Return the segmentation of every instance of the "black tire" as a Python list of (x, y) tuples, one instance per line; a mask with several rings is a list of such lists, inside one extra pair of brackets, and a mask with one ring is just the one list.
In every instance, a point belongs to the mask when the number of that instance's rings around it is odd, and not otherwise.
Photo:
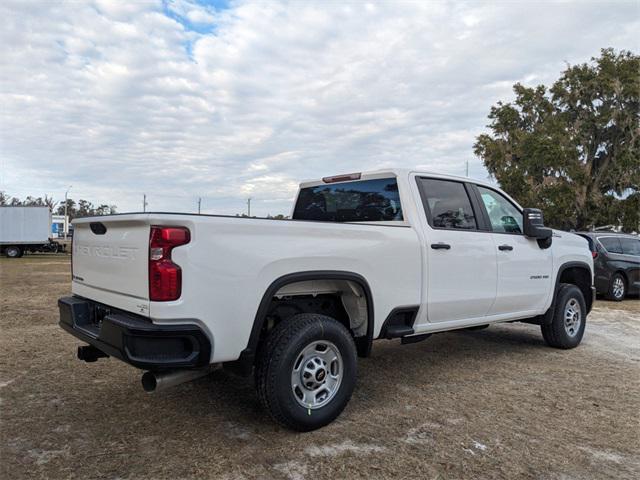
[[(548, 345), (555, 348), (566, 349), (574, 348), (579, 345), (582, 339), (586, 325), (587, 310), (585, 301), (582, 292), (576, 285), (570, 284), (561, 284), (557, 293), (552, 320), (549, 324), (542, 324), (541, 329), (544, 339)], [(577, 312), (579, 320), (579, 325), (573, 324), (573, 329), (571, 326), (576, 317), (574, 312), (573, 319), (568, 321), (566, 317), (572, 315), (567, 311), (571, 307), (572, 311)]]
[(5, 248), (5, 255), (9, 258), (18, 258), (22, 257), (23, 253), (22, 249), (20, 247), (16, 246), (10, 246)]
[[(333, 318), (317, 314), (306, 313), (293, 316), (277, 325), (270, 333), (258, 354), (255, 372), (256, 388), (260, 402), (274, 420), (285, 427), (299, 431), (309, 431), (317, 429), (328, 424), (338, 417), (348, 403), (356, 383), (357, 369), (357, 353), (354, 341), (348, 330)], [(322, 340), (330, 343), (339, 353), (342, 361), (341, 372), (341, 380), (326, 404), (320, 404), (313, 408), (304, 408), (293, 389), (294, 368), (304, 368), (299, 364), (314, 365), (307, 360), (301, 361), (304, 351), (318, 341), (322, 347)], [(321, 375), (325, 382), (330, 380)], [(324, 374), (329, 375), (329, 367)]]
[(621, 301), (625, 298), (627, 291), (627, 287), (626, 280), (621, 273), (615, 273), (612, 277), (609, 285), (609, 289), (606, 295), (606, 298), (613, 301)]

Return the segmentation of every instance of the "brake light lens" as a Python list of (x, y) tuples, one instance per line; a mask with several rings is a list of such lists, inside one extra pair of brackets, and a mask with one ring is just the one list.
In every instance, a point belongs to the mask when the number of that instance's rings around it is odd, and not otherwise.
[(596, 259), (598, 256), (598, 252), (596, 251), (592, 251), (592, 255), (593, 259)]
[(361, 177), (361, 173), (353, 173), (349, 174), (339, 175), (327, 177), (323, 177), (322, 180), (325, 183), (333, 183), (354, 180), (359, 180)]
[(169, 301), (176, 300), (180, 297), (182, 280), (181, 269), (177, 264), (173, 263), (171, 256), (172, 249), (190, 242), (190, 231), (184, 227), (152, 226), (150, 231), (149, 252), (149, 297), (151, 301)]

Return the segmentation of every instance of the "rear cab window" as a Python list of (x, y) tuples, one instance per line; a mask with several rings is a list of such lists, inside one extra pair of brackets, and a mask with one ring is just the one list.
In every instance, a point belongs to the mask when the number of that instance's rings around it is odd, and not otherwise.
[(336, 222), (381, 222), (400, 221), (404, 220), (396, 177), (378, 179), (362, 180), (321, 185), (301, 188), (298, 195), (292, 218), (296, 220), (306, 220)]

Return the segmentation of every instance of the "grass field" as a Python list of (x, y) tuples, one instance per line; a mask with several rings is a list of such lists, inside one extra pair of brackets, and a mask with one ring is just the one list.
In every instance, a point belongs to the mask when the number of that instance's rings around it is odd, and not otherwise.
[(0, 478), (156, 479), (163, 478), (285, 479), (474, 478), (604, 479), (640, 478), (640, 301), (598, 302), (589, 318), (585, 339), (579, 348), (567, 352), (546, 347), (537, 326), (522, 324), (494, 326), (482, 331), (467, 331), (436, 335), (421, 343), (403, 346), (397, 341), (376, 341), (371, 358), (362, 360), (355, 394), (342, 416), (328, 427), (308, 434), (293, 433), (276, 426), (259, 407), (251, 378), (240, 378), (223, 372), (153, 395), (145, 394), (140, 385), (140, 371), (111, 358), (88, 365), (75, 359), (78, 341), (58, 328), (57, 298), (70, 292), (70, 268), (67, 256), (41, 255), (14, 260), (0, 259)]

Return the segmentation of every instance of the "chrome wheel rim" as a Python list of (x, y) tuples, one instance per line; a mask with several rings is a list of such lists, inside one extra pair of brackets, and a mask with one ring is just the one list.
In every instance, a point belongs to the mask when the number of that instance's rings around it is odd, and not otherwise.
[(293, 394), (297, 402), (306, 409), (318, 409), (329, 403), (338, 391), (342, 380), (344, 368), (342, 357), (337, 347), (331, 342), (322, 340), (313, 342), (304, 348), (297, 356), (291, 372), (291, 386)]
[(621, 277), (617, 277), (614, 279), (613, 286), (613, 293), (616, 298), (621, 298), (624, 294), (624, 282)]
[(566, 333), (571, 337), (575, 337), (579, 332), (582, 321), (581, 308), (579, 303), (575, 298), (571, 298), (567, 303), (565, 307), (564, 318), (564, 325)]

